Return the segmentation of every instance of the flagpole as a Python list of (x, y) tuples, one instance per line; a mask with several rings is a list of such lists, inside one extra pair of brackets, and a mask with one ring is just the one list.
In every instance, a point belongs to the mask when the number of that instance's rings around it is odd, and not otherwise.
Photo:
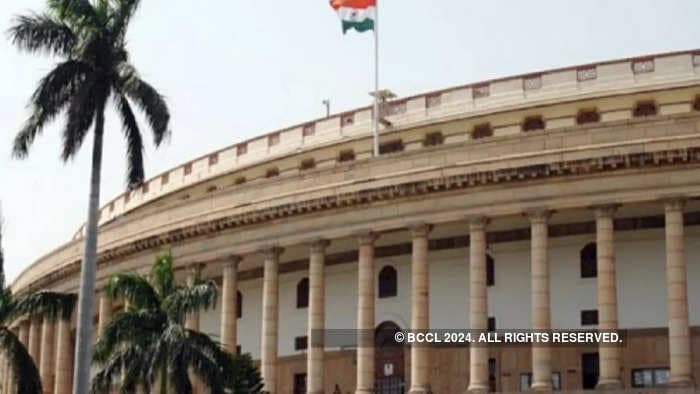
[(379, 78), (379, 45), (378, 36), (379, 14), (379, 0), (377, 0), (375, 4), (374, 38), (375, 46), (375, 79), (374, 102), (373, 131), (373, 149), (374, 157), (379, 157)]

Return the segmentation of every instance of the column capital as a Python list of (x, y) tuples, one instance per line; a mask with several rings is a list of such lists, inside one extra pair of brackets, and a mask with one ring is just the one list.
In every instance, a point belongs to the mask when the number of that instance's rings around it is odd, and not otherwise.
[(544, 208), (536, 208), (525, 211), (525, 215), (527, 216), (531, 223), (535, 224), (536, 223), (547, 223), (553, 212), (551, 210)]
[(240, 263), (243, 259), (243, 257), (239, 255), (230, 255), (225, 258), (224, 267), (231, 267), (237, 269)]
[(601, 205), (595, 205), (590, 207), (594, 212), (596, 218), (604, 218), (613, 217), (620, 206), (620, 204), (605, 204)]
[(358, 239), (360, 245), (365, 245), (372, 244), (380, 237), (376, 233), (369, 230), (363, 230), (356, 232), (355, 235)]
[(490, 220), (488, 217), (481, 215), (474, 215), (476, 216), (471, 216), (467, 218), (469, 222), (470, 231), (471, 230), (483, 230), (490, 224)]
[(284, 252), (284, 248), (277, 246), (267, 246), (260, 249), (258, 253), (261, 253), (265, 259), (277, 259)]
[(312, 253), (324, 253), (326, 249), (330, 244), (330, 241), (326, 239), (321, 238), (317, 238), (310, 241), (309, 242), (310, 249)]
[(662, 200), (664, 203), (666, 212), (672, 212), (683, 211), (685, 207), (686, 203), (686, 198), (681, 196), (672, 197), (666, 198)]
[(432, 231), (433, 227), (432, 225), (421, 222), (413, 223), (408, 226), (412, 234), (413, 238), (422, 238), (427, 237), (430, 232)]

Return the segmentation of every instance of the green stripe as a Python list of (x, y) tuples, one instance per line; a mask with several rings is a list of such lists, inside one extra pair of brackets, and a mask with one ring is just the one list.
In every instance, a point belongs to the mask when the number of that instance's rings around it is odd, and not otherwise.
[(342, 26), (344, 35), (349, 29), (354, 29), (359, 32), (363, 32), (374, 29), (374, 20), (368, 18), (362, 21), (342, 21)]

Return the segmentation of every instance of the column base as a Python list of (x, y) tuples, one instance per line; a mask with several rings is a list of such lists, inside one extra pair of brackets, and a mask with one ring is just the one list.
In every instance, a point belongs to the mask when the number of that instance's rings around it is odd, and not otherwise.
[(596, 385), (594, 389), (604, 391), (615, 390), (619, 390), (623, 388), (623, 386), (621, 380), (615, 379), (608, 379), (604, 380), (600, 380)]
[(429, 386), (425, 386), (423, 387), (413, 387), (409, 390), (409, 394), (432, 394), (432, 392)]
[(679, 377), (670, 377), (668, 385), (668, 387), (675, 388), (692, 388), (695, 386), (692, 377), (688, 376), (681, 376)]
[(545, 392), (552, 392), (553, 390), (551, 385), (552, 384), (548, 382), (546, 383), (540, 382), (536, 382), (531, 385), (530, 391), (531, 390), (532, 391), (541, 393)]
[(466, 393), (469, 394), (485, 394), (489, 392), (490, 390), (489, 386), (485, 384), (470, 384), (467, 389)]

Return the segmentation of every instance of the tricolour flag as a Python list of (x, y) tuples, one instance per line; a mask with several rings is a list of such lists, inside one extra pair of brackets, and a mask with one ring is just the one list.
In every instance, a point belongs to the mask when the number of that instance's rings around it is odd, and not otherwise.
[(349, 29), (354, 29), (359, 32), (363, 32), (374, 29), (376, 17), (376, 0), (331, 0), (330, 4), (337, 12), (342, 22), (343, 33), (346, 33)]

